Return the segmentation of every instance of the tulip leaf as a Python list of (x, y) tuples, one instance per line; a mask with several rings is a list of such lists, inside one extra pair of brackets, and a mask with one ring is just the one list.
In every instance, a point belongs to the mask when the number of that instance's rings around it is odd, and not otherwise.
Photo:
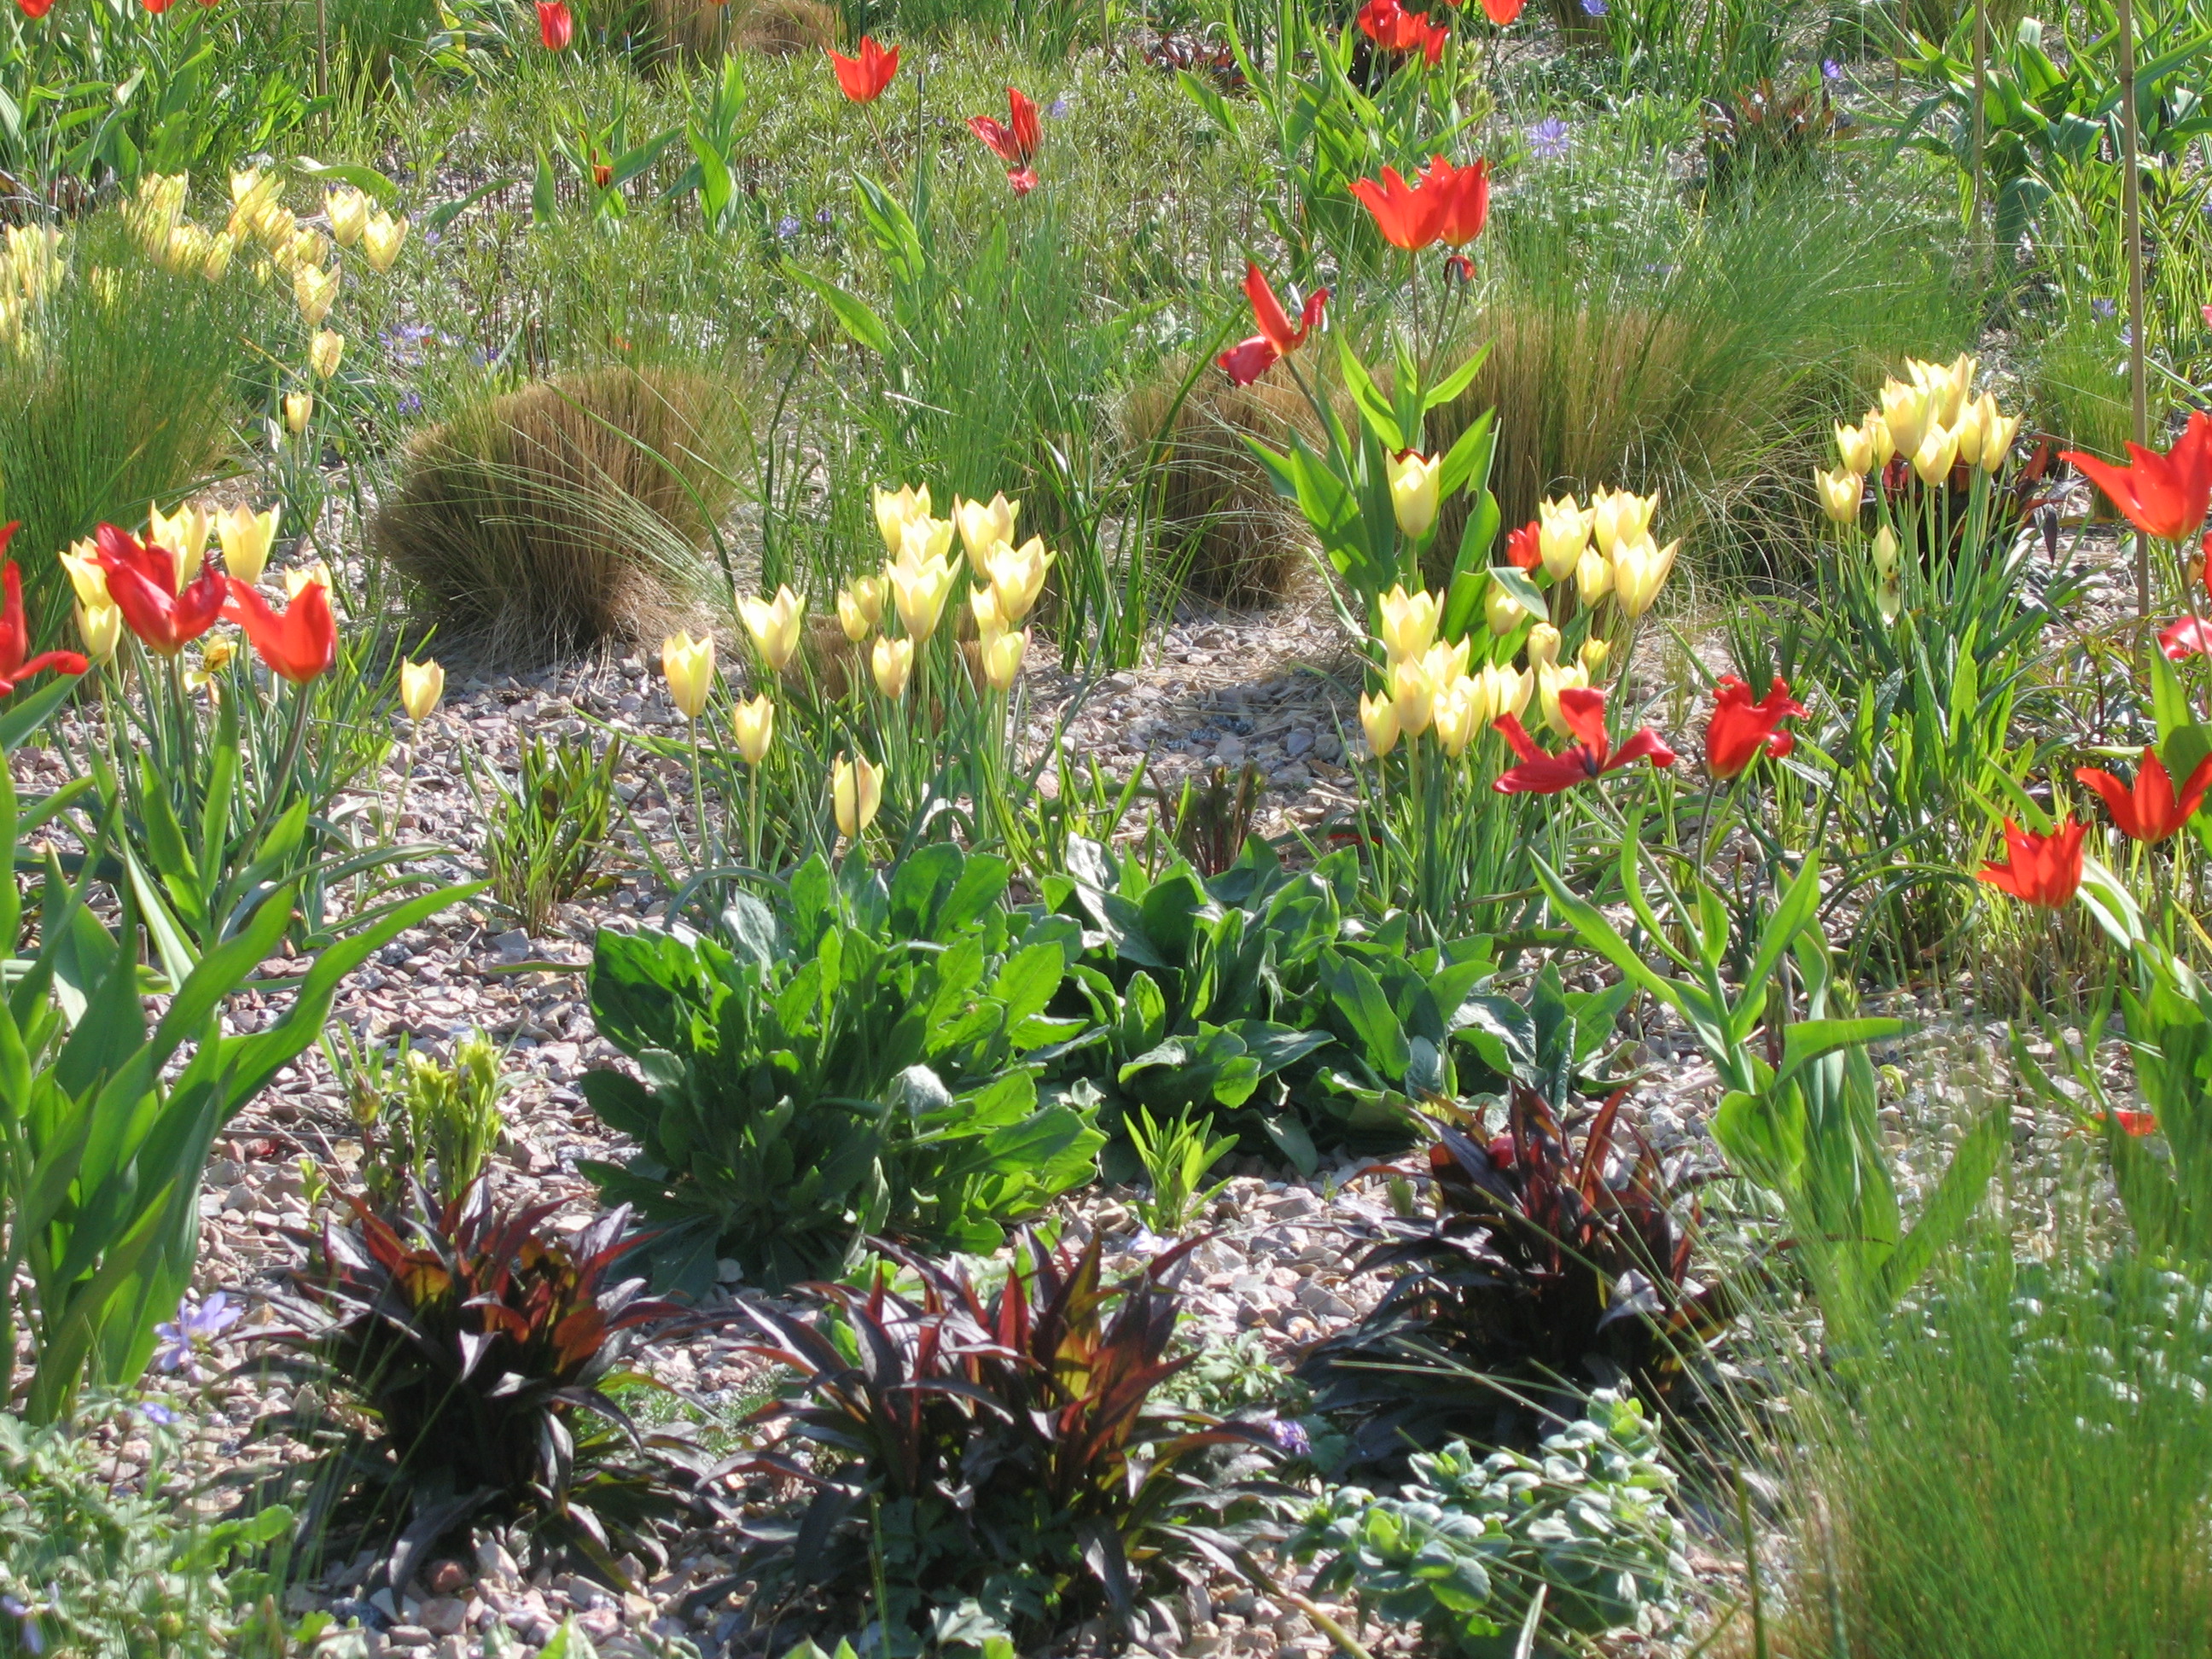
[(425, 216), (422, 225), (426, 235), (441, 232), (463, 213), (491, 196), (509, 187), (519, 180), (514, 177), (503, 175), (494, 179), (462, 197), (440, 204)]
[[(1491, 347), (1486, 344), (1475, 352), (1455, 371), (1425, 394), (1422, 404), (1422, 410), (1424, 414), (1458, 397), (1468, 389), (1486, 360)], [(1485, 422), (1493, 411), (1486, 411)]]
[(1542, 592), (1522, 570), (1510, 566), (1491, 566), (1488, 572), (1490, 578), (1534, 617), (1541, 617), (1548, 613), (1548, 604)]
[(558, 197), (557, 184), (550, 157), (541, 145), (538, 151), (538, 165), (532, 185), (532, 223), (538, 228), (550, 227), (558, 220)]
[(1339, 336), (1339, 354), (1347, 389), (1351, 390), (1363, 418), (1378, 441), (1394, 455), (1409, 447), (1395, 413), (1358, 357), (1347, 336)]
[(397, 198), (398, 190), (394, 183), (378, 170), (364, 165), (347, 163), (324, 163), (308, 156), (297, 157), (295, 166), (313, 180), (349, 185), (374, 198), (381, 205), (388, 206)]
[(888, 328), (878, 313), (861, 299), (795, 264), (787, 264), (786, 270), (798, 281), (817, 295), (857, 344), (880, 356), (890, 356), (893, 347)]

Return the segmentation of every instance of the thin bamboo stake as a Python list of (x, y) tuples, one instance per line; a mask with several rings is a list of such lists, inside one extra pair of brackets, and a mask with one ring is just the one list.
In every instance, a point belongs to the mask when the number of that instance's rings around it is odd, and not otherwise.
[(1989, 274), (1988, 247), (1985, 240), (1987, 219), (1985, 155), (1986, 135), (1986, 64), (1989, 52), (1985, 0), (1975, 0), (1973, 39), (1972, 142), (1973, 148), (1972, 175), (1974, 254), (1977, 276), (1985, 289)]
[[(2138, 138), (2132, 0), (2118, 0), (2118, 72), (2122, 118), (2124, 174), (2123, 187), (2124, 228), (2129, 286), (2129, 360), (2134, 440), (2139, 446), (2148, 444), (2147, 393), (2144, 355), (2144, 309), (2139, 189)], [(2136, 577), (2139, 621), (2148, 625), (2151, 605), (2148, 538), (2138, 530), (2136, 538)]]

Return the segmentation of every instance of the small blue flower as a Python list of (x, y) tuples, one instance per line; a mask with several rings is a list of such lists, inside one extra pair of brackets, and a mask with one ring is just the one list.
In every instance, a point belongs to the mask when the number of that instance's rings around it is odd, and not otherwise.
[(815, 216), (816, 222), (824, 226), (834, 224), (834, 213), (831, 208), (824, 205)]
[(174, 1321), (159, 1323), (155, 1329), (161, 1345), (155, 1354), (155, 1364), (163, 1370), (179, 1371), (196, 1382), (203, 1377), (197, 1363), (201, 1348), (212, 1345), (241, 1316), (242, 1310), (232, 1305), (226, 1293), (217, 1292), (204, 1304), (197, 1303), (188, 1292), (179, 1304)]
[(1824, 59), (1821, 64), (1821, 73), (1824, 78), (1830, 82), (1839, 82), (1843, 77), (1843, 70), (1841, 65), (1834, 59)]
[(2118, 308), (2115, 301), (2102, 297), (2092, 300), (2092, 310), (2099, 318), (2110, 319), (2116, 315)]
[(0, 1612), (16, 1620), (19, 1625), (19, 1638), (27, 1652), (34, 1656), (42, 1655), (44, 1651), (44, 1638), (34, 1611), (12, 1595), (0, 1595)]
[(396, 405), (396, 412), (403, 416), (419, 414), (423, 407), (422, 399), (419, 391), (410, 390), (402, 394)]
[(1065, 118), (1068, 112), (1069, 106), (1067, 98), (1063, 94), (1056, 97), (1051, 105), (1048, 106), (1044, 112), (1048, 118), (1056, 119)]
[(1547, 160), (1556, 159), (1565, 155), (1571, 147), (1571, 127), (1564, 119), (1555, 114), (1546, 118), (1531, 127), (1528, 136), (1530, 152), (1533, 157)]
[(1592, 17), (1601, 17), (1607, 15), (1609, 9), (1606, 0), (1581, 0), (1582, 9), (1585, 14)]
[(1266, 1426), (1270, 1436), (1283, 1452), (1292, 1456), (1306, 1456), (1310, 1455), (1312, 1448), (1310, 1435), (1303, 1424), (1295, 1419), (1277, 1418), (1270, 1420)]
[(2133, 345), (2132, 325), (2123, 324), (2119, 331), (2120, 342), (2124, 345)]
[(797, 217), (787, 215), (779, 220), (775, 227), (775, 233), (779, 239), (788, 240), (797, 235), (801, 228), (800, 222)]
[(161, 1402), (149, 1401), (142, 1403), (139, 1407), (141, 1413), (149, 1421), (158, 1425), (167, 1426), (174, 1425), (179, 1419), (180, 1414)]

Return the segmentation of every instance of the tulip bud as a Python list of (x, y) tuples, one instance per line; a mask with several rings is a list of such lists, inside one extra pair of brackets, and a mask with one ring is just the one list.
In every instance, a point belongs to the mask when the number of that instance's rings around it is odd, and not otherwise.
[(81, 604), (76, 606), (76, 620), (86, 655), (97, 664), (111, 660), (119, 642), (123, 622), (119, 608), (111, 603), (91, 605)]
[(1918, 450), (1928, 422), (1927, 397), (1923, 389), (1893, 380), (1887, 381), (1881, 396), (1881, 416), (1896, 452), (1911, 457)]
[(1472, 641), (1464, 638), (1455, 643), (1439, 642), (1432, 645), (1421, 659), (1422, 665), (1432, 686), (1439, 690), (1455, 680), (1466, 676), (1472, 648)]
[(433, 713), (441, 700), (445, 684), (445, 672), (434, 659), (418, 663), (403, 660), (400, 673), (400, 697), (403, 708), (411, 720), (419, 723)]
[(74, 543), (71, 547), (58, 555), (72, 583), (79, 606), (83, 609), (97, 610), (112, 605), (104, 570), (94, 556), (95, 545), (88, 538)]
[(327, 380), (336, 374), (341, 362), (344, 343), (343, 337), (334, 331), (320, 330), (314, 335), (311, 343), (309, 361), (312, 370), (318, 379)]
[(1360, 720), (1370, 751), (1377, 760), (1386, 757), (1396, 745), (1401, 732), (1395, 702), (1388, 697), (1363, 694), (1359, 705)]
[(216, 526), (227, 574), (250, 584), (259, 582), (276, 537), (281, 508), (276, 506), (258, 515), (244, 505), (231, 508), (217, 517)]
[(1018, 550), (1003, 540), (988, 548), (980, 568), (993, 585), (1000, 613), (1011, 623), (1020, 622), (1036, 604), (1055, 555), (1046, 550), (1040, 537), (1033, 536)]
[(733, 715), (734, 735), (739, 754), (750, 767), (759, 768), (772, 745), (775, 724), (775, 707), (769, 696), (763, 692), (749, 702), (737, 703)]
[(1613, 580), (1613, 568), (1609, 557), (1594, 547), (1585, 550), (1577, 562), (1576, 574), (1578, 592), (1582, 604), (1586, 607), (1595, 605), (1612, 590)]
[(312, 328), (319, 325), (328, 315), (338, 291), (340, 278), (339, 268), (333, 266), (325, 270), (302, 264), (294, 274), (294, 295), (303, 320)]
[(225, 275), (236, 246), (236, 238), (226, 231), (208, 238), (198, 267), (201, 275), (209, 282), (218, 281)]
[(1959, 438), (1955, 432), (1941, 425), (1930, 424), (1911, 457), (1911, 464), (1916, 473), (1927, 486), (1933, 487), (1947, 479), (1958, 457)]
[(1539, 504), (1539, 548), (1542, 566), (1555, 581), (1562, 580), (1573, 573), (1589, 539), (1595, 514), (1579, 508), (1571, 495), (1561, 501), (1544, 501)]
[(988, 504), (956, 497), (952, 516), (969, 559), (979, 570), (992, 549), (1000, 544), (1011, 544), (1020, 509), (1019, 501), (1009, 501), (1001, 491)]
[(1587, 670), (1578, 664), (1571, 667), (1562, 668), (1553, 665), (1540, 665), (1535, 671), (1538, 701), (1543, 719), (1553, 732), (1562, 737), (1572, 735), (1571, 729), (1564, 719), (1559, 704), (1559, 691), (1571, 688), (1587, 688), (1589, 678)]
[(396, 218), (387, 216), (380, 210), (372, 216), (364, 228), (361, 245), (363, 256), (373, 269), (380, 274), (389, 271), (397, 260), (408, 233), (409, 222), (404, 216)]
[[(248, 234), (257, 238), (273, 258), (290, 246), (298, 228), (298, 222), (294, 214), (279, 201), (270, 200), (263, 204), (252, 215), (243, 228)], [(230, 224), (234, 232), (240, 228), (235, 213)]]
[(1432, 714), (1432, 724), (1437, 740), (1448, 758), (1456, 759), (1462, 754), (1470, 741), (1486, 722), (1477, 718), (1480, 693), (1478, 684), (1462, 676), (1449, 684), (1436, 697)]
[(1864, 474), (1874, 468), (1874, 439), (1868, 427), (1854, 427), (1835, 422), (1833, 428), (1839, 474)]
[(714, 680), (714, 640), (709, 632), (695, 642), (686, 630), (667, 637), (664, 642), (662, 664), (673, 703), (687, 720), (696, 720), (707, 704)]
[(1577, 660), (1588, 678), (1588, 683), (1595, 684), (1601, 679), (1609, 654), (1609, 641), (1599, 636), (1586, 639), (1579, 652)]
[(1877, 604), (1885, 623), (1894, 623), (1903, 608), (1903, 598), (1901, 584), (1893, 570), (1880, 579), (1877, 586)]
[(1865, 429), (1871, 444), (1875, 465), (1869, 471), (1886, 468), (1898, 452), (1895, 438), (1878, 410), (1869, 410), (1865, 418)]
[[(170, 551), (174, 556), (177, 582), (179, 592), (200, 574), (214, 520), (204, 507), (185, 502), (173, 514), (163, 515), (157, 507), (149, 508), (149, 542)], [(108, 602), (104, 577), (99, 589), (100, 602)], [(80, 598), (86, 597), (80, 586)]]
[(1429, 533), (1436, 520), (1439, 501), (1439, 476), (1442, 457), (1425, 458), (1417, 452), (1410, 450), (1388, 459), (1389, 481), (1394, 512), (1400, 529), (1407, 538), (1417, 541)]
[(232, 638), (225, 636), (210, 639), (202, 650), (201, 665), (203, 673), (210, 675), (228, 665), (236, 654), (236, 643)]
[(864, 757), (854, 763), (841, 752), (835, 763), (832, 790), (835, 814), (841, 834), (854, 842), (875, 818), (880, 805), (882, 780), (881, 770)]
[(1547, 665), (1556, 664), (1562, 642), (1561, 635), (1559, 629), (1547, 623), (1539, 623), (1530, 630), (1525, 643), (1528, 661), (1533, 665)]
[(283, 574), (289, 602), (297, 599), (305, 588), (312, 585), (320, 586), (327, 595), (334, 591), (334, 585), (327, 563), (319, 559), (312, 565), (289, 568)]
[(982, 665), (986, 681), (993, 690), (1003, 693), (1011, 690), (1018, 676), (1030, 637), (1026, 629), (1010, 629), (986, 635), (981, 649)]
[(772, 602), (750, 595), (738, 600), (739, 617), (765, 664), (773, 673), (783, 673), (797, 652), (805, 605), (787, 586), (780, 586)]
[(350, 247), (359, 241), (367, 225), (370, 207), (369, 199), (363, 191), (346, 185), (327, 191), (325, 199), (325, 216), (332, 235), (340, 245)]
[(1509, 666), (1492, 664), (1483, 670), (1481, 702), (1486, 724), (1492, 724), (1508, 713), (1519, 719), (1535, 690), (1533, 671), (1515, 671)]
[(855, 580), (849, 589), (841, 590), (837, 597), (837, 607), (841, 625), (849, 641), (856, 643), (864, 639), (881, 618), (884, 599), (884, 584), (880, 577), (865, 576)]
[(313, 414), (314, 401), (313, 394), (306, 392), (287, 393), (283, 400), (286, 427), (295, 437), (304, 434)]
[(872, 665), (874, 679), (882, 696), (891, 702), (902, 696), (909, 678), (914, 659), (914, 643), (911, 640), (881, 637), (875, 643), (872, 655)]
[(915, 568), (933, 560), (947, 560), (954, 537), (954, 526), (950, 520), (938, 520), (923, 513), (905, 521), (902, 527), (900, 544), (894, 560)]
[(955, 568), (948, 559), (939, 557), (908, 563), (902, 560), (890, 566), (887, 573), (898, 612), (908, 636), (918, 644), (926, 644), (939, 623), (943, 605), (955, 581)]
[(1955, 439), (1956, 460), (1960, 464), (1971, 467), (1979, 463), (1984, 436), (1981, 416), (1981, 407), (1978, 402), (1969, 402), (1962, 409), (1953, 429)]
[(1897, 569), (1899, 545), (1893, 530), (1885, 525), (1878, 532), (1872, 544), (1872, 556), (1878, 575), (1884, 580), (1888, 580)]
[(1425, 591), (1409, 596), (1401, 583), (1380, 599), (1381, 636), (1389, 663), (1421, 656), (1430, 647), (1441, 612), (1437, 601)]
[(1400, 662), (1389, 671), (1389, 680), (1399, 730), (1408, 738), (1418, 738), (1431, 723), (1436, 687), (1420, 662)]
[(1486, 592), (1485, 611), (1486, 624), (1492, 634), (1502, 637), (1513, 632), (1530, 614), (1523, 605), (1501, 586), (1493, 581)]
[(1814, 477), (1824, 514), (1838, 525), (1854, 524), (1858, 518), (1863, 491), (1863, 478), (1857, 473), (1841, 471), (1832, 473), (1816, 468)]
[(1010, 625), (1000, 609), (995, 591), (988, 586), (971, 590), (969, 601), (979, 637), (987, 641), (1002, 632)]
[(901, 553), (904, 526), (911, 519), (929, 517), (931, 511), (930, 494), (926, 485), (918, 489), (903, 484), (894, 493), (878, 488), (873, 491), (873, 506), (876, 520), (888, 552), (895, 557)]
[(1679, 538), (1661, 550), (1648, 535), (1635, 543), (1621, 543), (1614, 552), (1614, 599), (1625, 615), (1634, 620), (1650, 609), (1669, 575), (1680, 544)]

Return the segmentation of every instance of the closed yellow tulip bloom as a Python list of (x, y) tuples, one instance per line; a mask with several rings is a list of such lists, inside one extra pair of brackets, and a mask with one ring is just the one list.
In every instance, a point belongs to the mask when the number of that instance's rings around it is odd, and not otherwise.
[(738, 600), (739, 617), (770, 672), (782, 673), (798, 651), (804, 611), (804, 603), (786, 586), (780, 586), (772, 601), (749, 595)]
[(1624, 614), (1632, 619), (1639, 617), (1651, 607), (1670, 574), (1680, 544), (1679, 538), (1660, 549), (1648, 535), (1633, 543), (1622, 543), (1616, 547), (1613, 557), (1614, 576), (1613, 597)]
[(276, 537), (281, 508), (276, 506), (258, 515), (243, 505), (228, 509), (216, 517), (216, 529), (227, 574), (250, 584), (259, 582)]
[(1872, 447), (1875, 466), (1869, 471), (1877, 471), (1886, 468), (1898, 452), (1895, 438), (1878, 410), (1869, 410), (1865, 417), (1864, 428)]
[(1564, 737), (1573, 735), (1562, 715), (1559, 705), (1559, 691), (1570, 688), (1587, 688), (1590, 679), (1587, 670), (1578, 663), (1568, 668), (1553, 665), (1539, 665), (1535, 670), (1538, 703), (1544, 720), (1555, 734)]
[(1401, 583), (1380, 599), (1381, 637), (1389, 663), (1422, 656), (1430, 647), (1440, 616), (1441, 606), (1435, 597), (1425, 591), (1408, 596)]
[(1878, 532), (1872, 543), (1871, 555), (1879, 579), (1889, 580), (1897, 570), (1899, 550), (1899, 542), (1891, 528), (1885, 525)]
[(969, 599), (969, 607), (980, 637), (987, 641), (1009, 626), (1009, 621), (1000, 611), (995, 590), (988, 586), (972, 588)]
[(1979, 463), (1985, 471), (1994, 474), (2002, 466), (2015, 440), (2021, 423), (2021, 416), (2006, 416), (1997, 412), (1993, 398), (1985, 392), (1981, 400), (1980, 422), (1983, 432)]
[(896, 701), (902, 696), (910, 676), (914, 658), (914, 643), (911, 640), (881, 637), (876, 641), (872, 654), (872, 666), (874, 679), (880, 692), (887, 700)]
[(1609, 557), (1593, 546), (1583, 552), (1576, 567), (1576, 579), (1581, 603), (1586, 607), (1593, 605), (1612, 591), (1613, 580), (1613, 567)]
[(1495, 664), (1486, 666), (1474, 680), (1478, 688), (1475, 711), (1481, 725), (1492, 725), (1506, 714), (1520, 718), (1534, 692), (1534, 681), (1532, 671), (1516, 671), (1507, 665)]
[(1502, 637), (1513, 632), (1530, 614), (1522, 605), (1502, 586), (1493, 581), (1487, 589), (1485, 599), (1485, 613), (1486, 625), (1493, 635)]
[(1562, 500), (1539, 502), (1539, 546), (1542, 566), (1555, 581), (1564, 580), (1573, 573), (1585, 547), (1589, 545), (1595, 514), (1579, 507), (1571, 494)]
[(1030, 637), (1027, 629), (1008, 629), (986, 636), (981, 647), (982, 667), (987, 682), (995, 691), (1008, 692), (1017, 680)]
[(1389, 482), (1394, 513), (1400, 530), (1408, 538), (1417, 541), (1426, 535), (1435, 525), (1439, 506), (1439, 477), (1442, 456), (1425, 457), (1411, 450), (1387, 460)]
[(1833, 432), (1840, 472), (1863, 475), (1874, 468), (1874, 439), (1869, 428), (1834, 422)]
[(938, 628), (945, 602), (956, 581), (955, 568), (950, 559), (939, 557), (909, 563), (902, 560), (890, 566), (887, 574), (896, 606), (908, 636), (917, 644), (925, 644)]
[(226, 273), (237, 244), (236, 239), (227, 231), (207, 238), (204, 252), (198, 267), (204, 278), (210, 283), (220, 280)]
[(997, 544), (1012, 543), (1020, 508), (1019, 501), (1009, 501), (1001, 491), (988, 504), (955, 497), (952, 517), (970, 562), (981, 569), (987, 556)]
[(1432, 728), (1447, 757), (1457, 759), (1485, 723), (1477, 717), (1481, 697), (1479, 684), (1465, 676), (1451, 681), (1435, 698), (1432, 711)]
[(280, 270), (290, 272), (303, 265), (322, 266), (329, 262), (332, 252), (329, 240), (314, 229), (301, 227), (274, 252), (273, 260)]
[(1556, 664), (1562, 643), (1562, 637), (1559, 629), (1547, 623), (1538, 623), (1530, 631), (1524, 644), (1528, 659), (1532, 665)]
[(768, 695), (763, 692), (748, 702), (737, 703), (733, 716), (734, 735), (739, 755), (750, 767), (759, 768), (772, 745), (775, 726), (775, 706)]
[[(281, 201), (270, 200), (260, 204), (243, 228), (244, 233), (258, 239), (272, 257), (288, 247), (294, 240), (299, 227), (295, 216)], [(241, 229), (235, 213), (229, 227), (235, 234)]]
[(1914, 471), (1925, 484), (1933, 487), (1947, 478), (1958, 458), (1960, 441), (1958, 432), (1941, 425), (1930, 424), (1911, 459)]
[(325, 270), (303, 264), (294, 274), (293, 294), (303, 320), (312, 328), (319, 325), (328, 315), (337, 295), (340, 283), (340, 270), (335, 264)]
[(80, 607), (96, 609), (112, 605), (104, 570), (94, 556), (94, 543), (88, 538), (75, 542), (70, 548), (57, 555), (72, 582)]
[(839, 590), (836, 603), (841, 626), (848, 640), (857, 643), (866, 637), (881, 618), (884, 599), (884, 583), (880, 578), (868, 576), (857, 579), (848, 589)]
[(1856, 523), (1859, 514), (1863, 490), (1863, 478), (1857, 473), (1841, 471), (1832, 473), (1816, 467), (1814, 474), (1824, 514), (1838, 526)]
[(1911, 457), (1917, 452), (1929, 421), (1928, 395), (1923, 388), (1891, 379), (1886, 382), (1881, 395), (1880, 414), (1895, 452)]
[(311, 369), (318, 379), (327, 380), (337, 373), (342, 360), (344, 344), (344, 337), (336, 331), (325, 329), (317, 331), (311, 342), (309, 357)]
[(445, 672), (436, 659), (427, 659), (420, 664), (403, 659), (400, 673), (400, 701), (410, 720), (419, 723), (433, 713), (441, 701), (445, 684)]
[(1621, 540), (1634, 540), (1648, 533), (1660, 496), (1656, 489), (1643, 497), (1626, 490), (1599, 489), (1589, 511), (1592, 537), (1600, 553), (1609, 559), (1614, 548)]
[(119, 608), (111, 603), (94, 605), (78, 605), (75, 608), (76, 620), (86, 655), (94, 663), (106, 663), (112, 658), (120, 639), (123, 623)]
[(929, 488), (902, 485), (895, 492), (878, 488), (873, 491), (872, 503), (876, 521), (889, 553), (896, 557), (901, 552), (904, 527), (911, 519), (927, 519), (932, 514)]
[(835, 763), (832, 788), (834, 810), (839, 830), (847, 839), (855, 841), (876, 817), (881, 802), (882, 771), (864, 757), (852, 762), (842, 752)]
[(672, 702), (687, 720), (696, 720), (707, 704), (714, 680), (714, 642), (711, 632), (695, 641), (686, 631), (668, 636), (663, 643), (662, 665)]
[(368, 223), (371, 204), (366, 193), (348, 185), (329, 190), (325, 196), (325, 216), (332, 235), (341, 246), (352, 246), (359, 241)]
[(1589, 678), (1589, 684), (1595, 684), (1601, 679), (1610, 649), (1609, 641), (1601, 637), (1587, 638), (1578, 653), (1577, 661)]
[[(157, 507), (149, 509), (149, 541), (170, 551), (174, 556), (179, 590), (199, 575), (214, 520), (204, 507), (190, 502), (181, 504), (173, 514), (162, 514)], [(99, 591), (101, 602), (106, 599), (104, 579)], [(81, 586), (80, 598), (86, 597)]]
[(396, 262), (408, 234), (409, 222), (404, 216), (394, 218), (380, 211), (373, 214), (364, 228), (361, 241), (362, 255), (373, 269), (380, 274), (388, 272)]
[(1467, 674), (1471, 651), (1471, 641), (1463, 639), (1455, 643), (1438, 642), (1432, 645), (1421, 659), (1423, 667), (1432, 686), (1440, 689)]
[(1422, 662), (1404, 661), (1392, 666), (1388, 676), (1399, 730), (1408, 738), (1418, 738), (1431, 723), (1436, 688)]
[(1378, 760), (1386, 757), (1395, 746), (1401, 735), (1395, 704), (1390, 697), (1362, 694), (1359, 705), (1359, 718), (1371, 753)]
[(1003, 539), (987, 549), (980, 569), (993, 586), (1000, 611), (1010, 623), (1024, 620), (1038, 599), (1055, 555), (1047, 550), (1039, 537), (1033, 536), (1018, 550)]
[(295, 437), (304, 434), (312, 417), (314, 404), (313, 394), (305, 392), (287, 393), (283, 400), (286, 427)]

